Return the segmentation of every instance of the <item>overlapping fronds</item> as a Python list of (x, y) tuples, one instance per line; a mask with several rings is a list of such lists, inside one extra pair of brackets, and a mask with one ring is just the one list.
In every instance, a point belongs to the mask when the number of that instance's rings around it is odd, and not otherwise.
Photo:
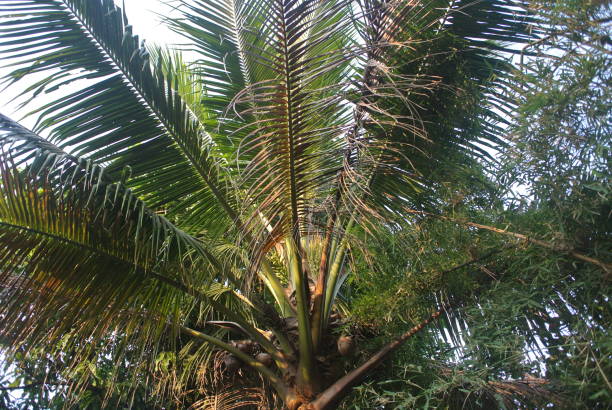
[(456, 369), (442, 367), (438, 369), (441, 379), (447, 378), (432, 390), (433, 395), (439, 396), (444, 402), (453, 407), (484, 408), (493, 408), (502, 406), (506, 408), (521, 407), (549, 406), (552, 404), (561, 408), (566, 408), (569, 404), (569, 398), (563, 395), (558, 386), (545, 379), (526, 374), (522, 378), (506, 380), (480, 380), (468, 372)]
[[(0, 115), (0, 258), (2, 299), (10, 301), (0, 309), (4, 332), (22, 346), (58, 343), (66, 333), (81, 358), (88, 347), (127, 333), (120, 346), (137, 346), (150, 357), (162, 339), (180, 343), (178, 326), (190, 341), (182, 345), (157, 390), (171, 396), (200, 386), (194, 377), (216, 353), (200, 344), (207, 341), (258, 372), (286, 400), (314, 396), (318, 355), (337, 359), (330, 329), (338, 323), (330, 319), (341, 287), (360, 258), (377, 258), (367, 237), (373, 228), (388, 234), (401, 228), (408, 218), (406, 207), (423, 209), (443, 201), (437, 191), (462, 168), (473, 167), (503, 143), (503, 112), (514, 108), (502, 91), (510, 65), (502, 54), (531, 39), (530, 20), (522, 1), (278, 0), (180, 0), (175, 3), (182, 16), (167, 21), (172, 29), (188, 38), (189, 62), (176, 51), (144, 47), (113, 0), (5, 0), (0, 3), (0, 52), (12, 66), (4, 84), (23, 88), (24, 105), (47, 93), (51, 101), (30, 111), (38, 120), (33, 132)], [(231, 331), (221, 329), (210, 320), (222, 319), (258, 347), (248, 353), (222, 338), (232, 338)], [(214, 396), (236, 405), (232, 391)]]
[[(2, 175), (2, 190), (0, 223), (2, 227), (2, 279), (5, 296), (10, 302), (3, 305), (3, 330), (14, 335), (17, 342), (32, 338), (32, 343), (40, 342), (39, 338), (52, 341), (74, 326), (81, 327), (87, 337), (97, 338), (130, 316), (132, 320), (156, 323), (160, 331), (176, 319), (177, 309), (189, 303), (190, 294), (184, 290), (195, 283), (203, 285), (214, 279), (219, 272), (212, 256), (203, 245), (152, 211), (120, 183), (107, 183), (104, 168), (65, 154), (57, 149), (39, 153), (26, 168), (13, 167), (12, 146), (23, 154), (23, 147), (48, 144), (35, 135), (5, 120), (2, 121), (3, 141), (14, 140), (14, 144), (6, 145), (1, 159)], [(48, 316), (50, 321), (39, 320)]]
[(232, 390), (220, 393), (213, 396), (207, 397), (194, 403), (191, 408), (194, 410), (230, 410), (242, 408), (248, 406), (252, 406), (252, 408), (262, 409), (267, 408), (265, 396), (261, 392), (259, 389), (243, 389), (239, 390)]
[[(249, 209), (245, 214), (257, 234), (269, 235), (279, 221), (320, 233), (322, 226), (316, 212), (341, 207), (373, 216), (392, 210), (399, 212), (405, 201), (422, 202), (432, 186), (447, 175), (451, 164), (469, 166), (471, 160), (490, 156), (488, 149), (501, 143), (500, 111), (509, 110), (512, 104), (496, 88), (509, 67), (495, 52), (508, 50), (501, 42), (527, 41), (534, 36), (523, 3), (510, 1), (470, 2), (331, 1), (327, 2), (224, 1), (180, 1), (183, 17), (169, 21), (174, 29), (192, 41), (190, 49), (202, 57), (188, 68), (199, 75), (204, 91), (201, 99), (217, 128), (210, 133), (216, 147), (235, 162)], [(342, 191), (341, 206), (336, 200), (336, 187)], [(263, 239), (262, 250), (275, 239)], [(314, 218), (305, 221), (306, 208)]]
[(44, 78), (28, 86), (26, 90), (33, 96), (69, 86), (77, 89), (68, 95), (58, 94), (53, 101), (34, 111), (38, 118), (37, 130), (48, 129), (51, 141), (77, 155), (108, 164), (108, 176), (118, 176), (126, 167), (130, 167), (131, 176), (126, 182), (150, 207), (166, 209), (171, 216), (189, 213), (192, 231), (222, 228), (235, 213), (227, 185), (218, 172), (219, 163), (210, 157), (203, 125), (176, 91), (179, 82), (174, 73), (164, 69), (161, 60), (152, 61), (144, 46), (124, 22), (125, 18), (112, 0), (98, 1), (45, 0), (41, 1), (6, 1), (2, 3), (2, 40), (3, 54), (16, 68), (5, 78), (9, 85), (36, 72)]
[[(189, 67), (194, 76), (198, 86), (202, 87), (203, 92), (200, 96), (199, 104), (210, 116), (210, 131), (219, 149), (225, 148), (230, 157), (234, 156), (240, 141), (235, 138), (233, 134), (242, 125), (240, 121), (234, 121), (226, 114), (231, 100), (244, 88), (249, 81), (247, 77), (245, 57), (241, 44), (245, 39), (241, 37), (241, 28), (249, 24), (249, 14), (242, 3), (230, 0), (210, 1), (180, 1), (178, 8), (183, 13), (180, 19), (169, 19), (170, 26), (179, 34), (191, 41), (190, 51), (195, 51), (198, 56), (194, 64)], [(255, 6), (249, 11), (256, 11)]]
[(512, 110), (512, 103), (497, 91), (511, 67), (503, 57), (492, 53), (500, 48), (491, 40), (510, 41), (515, 37), (523, 41), (533, 35), (528, 24), (530, 20), (521, 4), (509, 1), (471, 2), (458, 1), (450, 3), (431, 1), (427, 2), (389, 2), (390, 6), (381, 8), (378, 2), (363, 2), (363, 9), (372, 11), (363, 13), (369, 20), (363, 25), (368, 28), (366, 39), (374, 44), (381, 39), (402, 43), (404, 47), (380, 47), (371, 57), (377, 62), (364, 70), (364, 76), (377, 83), (380, 88), (393, 87), (394, 80), (411, 75), (416, 77), (413, 82), (429, 80), (429, 87), (413, 90), (403, 96), (399, 94), (381, 99), (374, 92), (366, 97), (376, 103), (365, 105), (364, 111), (369, 116), (365, 126), (379, 143), (374, 145), (374, 157), (383, 158), (377, 165), (377, 171), (368, 182), (372, 193), (368, 202), (369, 206), (396, 212), (400, 215), (402, 206), (426, 206), (439, 183), (450, 180), (459, 167), (469, 167), (477, 158), (490, 158), (494, 148), (504, 143), (501, 112)]
[[(15, 348), (48, 345), (50, 352), (70, 350), (74, 356), (70, 366), (76, 366), (97, 349), (100, 343), (110, 343), (109, 335), (127, 335), (118, 339), (114, 360), (119, 360), (132, 344), (152, 355), (162, 341), (169, 347), (176, 339), (180, 326), (188, 320), (203, 326), (213, 317), (225, 318), (226, 311), (240, 312), (241, 320), (248, 320), (250, 307), (237, 302), (236, 294), (216, 281), (231, 277), (203, 243), (190, 236), (150, 209), (120, 182), (109, 182), (104, 168), (70, 155), (6, 117), (0, 117), (0, 142), (3, 148), (0, 164), (2, 175), (0, 205), (0, 263), (3, 306), (0, 315), (3, 324), (2, 337), (12, 342)], [(147, 365), (146, 357), (133, 353), (129, 360), (134, 366)], [(15, 164), (13, 154), (22, 155), (19, 168)], [(73, 382), (85, 383), (86, 377)], [(210, 333), (219, 333), (213, 327)]]
[(342, 164), (342, 157), (339, 153), (343, 143), (342, 136), (351, 122), (350, 110), (343, 106), (343, 95), (347, 86), (348, 59), (341, 50), (350, 43), (348, 23), (344, 17), (348, 11), (346, 2), (292, 2), (270, 1), (261, 3), (266, 12), (252, 22), (257, 25), (244, 34), (254, 38), (243, 50), (250, 82), (247, 87), (235, 96), (229, 108), (236, 111), (239, 116), (249, 116), (255, 119), (254, 125), (247, 128), (240, 145), (239, 160), (244, 155), (250, 160), (242, 175), (242, 180), (250, 200), (258, 212), (251, 217), (260, 224), (259, 213), (273, 226), (280, 223), (283, 232), (297, 242), (298, 235), (309, 202), (317, 197)]

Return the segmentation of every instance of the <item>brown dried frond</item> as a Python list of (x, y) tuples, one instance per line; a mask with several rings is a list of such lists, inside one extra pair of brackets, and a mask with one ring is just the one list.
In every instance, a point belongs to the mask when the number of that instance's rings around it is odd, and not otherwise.
[(189, 409), (194, 410), (224, 410), (243, 409), (247, 408), (252, 409), (269, 409), (267, 399), (260, 388), (245, 388), (238, 390), (229, 390), (213, 395), (207, 397), (194, 403)]

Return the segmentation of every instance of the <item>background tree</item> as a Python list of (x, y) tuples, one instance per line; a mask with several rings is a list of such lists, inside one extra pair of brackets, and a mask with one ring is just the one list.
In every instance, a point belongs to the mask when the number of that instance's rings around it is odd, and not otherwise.
[[(395, 320), (415, 293), (431, 295), (440, 290), (455, 301), (455, 309), (442, 321), (437, 322), (438, 332), (425, 333), (394, 360), (394, 366), (358, 390), (348, 406), (368, 407), (373, 403), (388, 407), (512, 408), (522, 406), (566, 408), (607, 408), (611, 392), (608, 374), (610, 304), (606, 297), (609, 287), (609, 273), (566, 257), (557, 252), (545, 252), (541, 247), (501, 242), (497, 235), (469, 234), (451, 220), (428, 219), (415, 232), (407, 231), (411, 247), (400, 247), (393, 261), (360, 286), (359, 309), (351, 311), (361, 322), (381, 321), (380, 328)], [(550, 240), (568, 249), (591, 250), (609, 259), (610, 230), (609, 167), (610, 104), (609, 9), (598, 4), (571, 2), (532, 2), (532, 9), (547, 33), (523, 49), (533, 55), (517, 58), (514, 94), (517, 106), (509, 132), (511, 145), (503, 154), (495, 182), (488, 190), (475, 189), (473, 173), (467, 174), (469, 187), (454, 184), (448, 191), (446, 212), (459, 220), (472, 220), (491, 225), (503, 223), (507, 229)], [(393, 268), (417, 260), (424, 265), (418, 279), (411, 275), (409, 281), (401, 280), (403, 271)], [(405, 249), (419, 250), (406, 257)], [(496, 203), (494, 198), (506, 198)]]
[[(70, 384), (63, 406), (80, 401), (101, 378), (104, 395), (101, 404), (142, 405), (142, 389), (154, 381), (154, 398), (161, 405), (205, 407), (210, 404), (207, 394), (225, 402), (227, 407), (257, 403), (277, 407), (332, 408), (382, 361), (411, 339), (410, 348), (401, 358), (435, 370), (422, 377), (428, 387), (413, 402), (562, 403), (541, 376), (508, 381), (526, 369), (524, 343), (545, 343), (567, 355), (567, 363), (585, 353), (561, 350), (557, 339), (587, 332), (577, 328), (568, 333), (551, 330), (553, 318), (564, 324), (604, 299), (583, 299), (584, 279), (606, 280), (610, 267), (601, 256), (600, 237), (585, 230), (582, 243), (562, 236), (542, 216), (563, 214), (534, 202), (531, 209), (503, 202), (504, 193), (489, 179), (494, 168), (488, 146), (508, 147), (501, 138), (509, 131), (500, 112), (517, 109), (512, 91), (528, 83), (499, 53), (521, 51), (525, 54), (554, 37), (546, 30), (557, 30), (568, 11), (551, 9), (560, 22), (556, 25), (528, 12), (525, 3), (509, 2), (279, 1), (179, 1), (183, 16), (167, 23), (191, 41), (190, 49), (199, 56), (186, 64), (175, 50), (145, 49), (113, 1), (2, 1), (2, 51), (16, 63), (7, 86), (17, 87), (23, 78), (36, 78), (25, 90), (26, 102), (56, 90), (59, 97), (31, 112), (39, 119), (32, 132), (4, 116), (0, 117), (2, 131), (2, 196), (0, 200), (3, 338), (7, 341), (6, 356), (57, 364), (58, 375)], [(543, 157), (537, 150), (554, 124), (530, 119), (551, 104), (523, 108), (517, 130), (521, 144), (512, 143), (506, 172), (513, 179), (526, 173), (510, 161)], [(552, 274), (531, 289), (526, 272), (559, 272), (559, 265), (580, 267), (584, 273), (564, 274), (571, 288), (542, 287), (560, 280)], [(589, 345), (589, 376), (599, 369), (605, 350)], [(596, 330), (609, 313), (603, 308), (585, 326)], [(489, 325), (513, 339), (491, 344)], [(524, 288), (509, 285), (517, 281), (535, 293), (522, 299), (508, 298)], [(443, 316), (438, 332), (419, 333), (429, 323)], [(373, 308), (384, 308), (385, 316), (372, 317)], [(586, 23), (601, 7), (589, 8)], [(502, 307), (515, 303), (512, 317)], [(531, 88), (521, 107), (529, 107)], [(504, 230), (511, 222), (519, 233)], [(66, 95), (67, 83), (78, 89)], [(475, 376), (476, 365), (488, 371)]]

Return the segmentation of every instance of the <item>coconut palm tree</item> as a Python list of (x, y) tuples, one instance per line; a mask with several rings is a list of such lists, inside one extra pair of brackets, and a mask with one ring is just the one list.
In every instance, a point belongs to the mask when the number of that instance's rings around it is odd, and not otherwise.
[(222, 352), (226, 370), (242, 366), (260, 375), (288, 408), (328, 409), (344, 397), (363, 376), (441, 313), (443, 305), (433, 306), (431, 315), (344, 376), (327, 371), (330, 363), (353, 350), (351, 337), (337, 335), (338, 323), (346, 313), (338, 299), (347, 277), (360, 274), (351, 262), (354, 255), (369, 253), (367, 237), (389, 234), (416, 213), (437, 212), (437, 191), (456, 169), (488, 161), (489, 147), (503, 145), (503, 112), (513, 107), (504, 96), (509, 66), (503, 55), (535, 35), (522, 3), (514, 1), (274, 0), (178, 0), (179, 16), (166, 22), (186, 38), (192, 61), (185, 62), (178, 51), (144, 46), (113, 0), (1, 0), (0, 5), (0, 42), (3, 54), (13, 66), (5, 81), (7, 87), (22, 86), (27, 103), (49, 93), (51, 97), (30, 112), (38, 120), (31, 130), (0, 114), (1, 173), (0, 244), (2, 333), (14, 346), (7, 353), (31, 346), (69, 357), (74, 367), (90, 356), (102, 342), (116, 340), (111, 356), (121, 358), (128, 350), (135, 370), (148, 366), (162, 345), (201, 344), (207, 353)]

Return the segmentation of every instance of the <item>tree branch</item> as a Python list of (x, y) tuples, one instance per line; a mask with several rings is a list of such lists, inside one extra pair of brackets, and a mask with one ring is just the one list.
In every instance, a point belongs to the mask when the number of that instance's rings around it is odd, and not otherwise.
[(533, 238), (526, 235), (490, 226), (443, 216), (434, 214), (429, 212), (406, 209), (406, 213), (417, 214), (457, 223), (483, 230), (487, 230), (493, 232), (523, 240), (526, 242), (530, 243), (558, 252), (566, 253), (575, 258), (598, 266), (608, 275), (612, 273), (612, 264), (609, 264), (592, 257), (583, 254), (563, 246)]

